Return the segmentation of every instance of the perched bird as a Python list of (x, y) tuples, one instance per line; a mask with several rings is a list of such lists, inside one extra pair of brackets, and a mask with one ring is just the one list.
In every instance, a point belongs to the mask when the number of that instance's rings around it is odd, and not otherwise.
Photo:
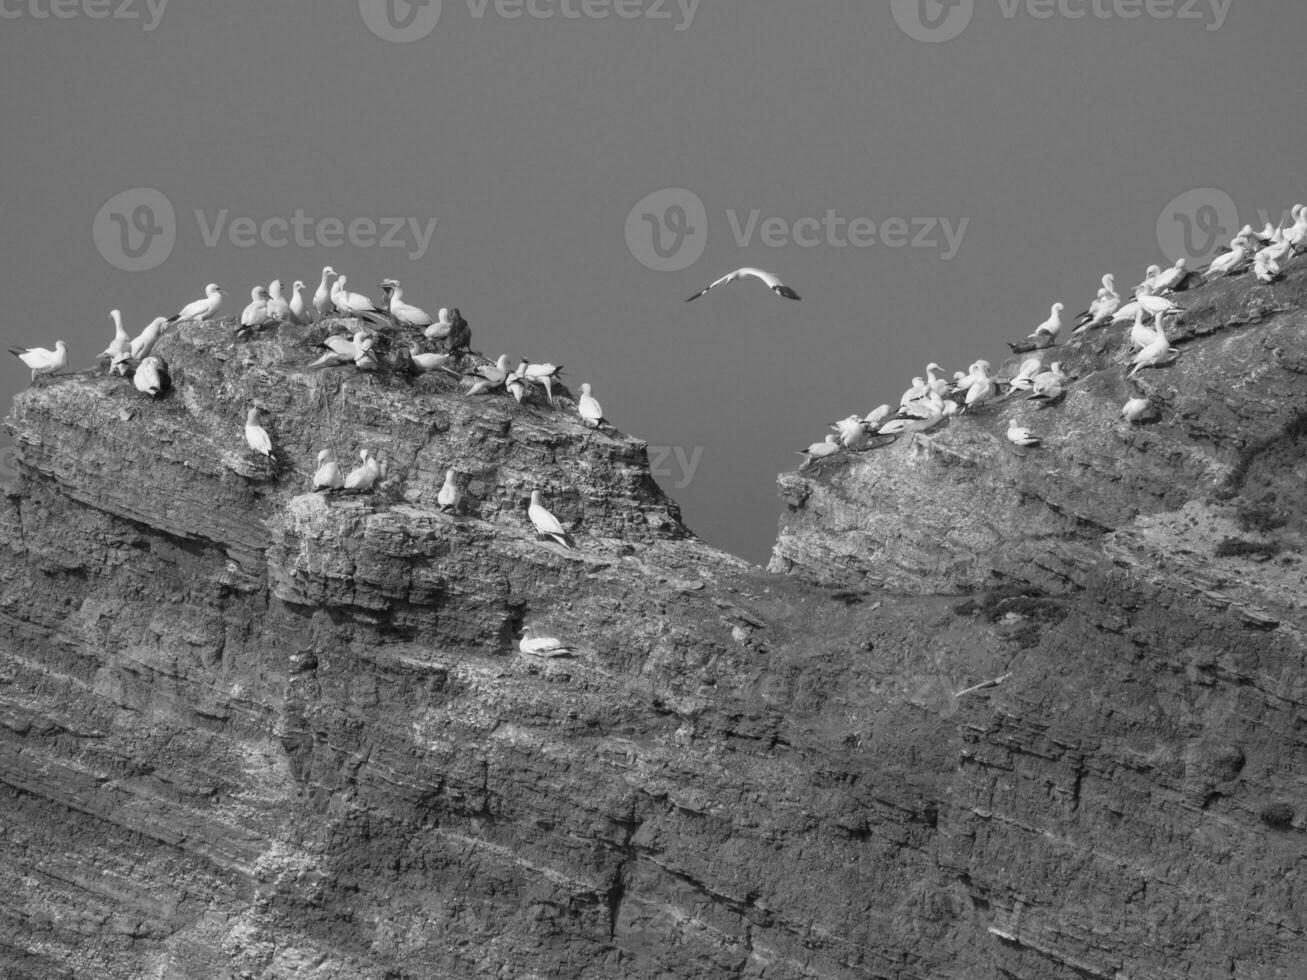
[(156, 400), (168, 389), (170, 382), (167, 364), (160, 357), (151, 355), (142, 359), (137, 367), (133, 376), (133, 383), (136, 389), (144, 394), (148, 394), (152, 400)]
[(970, 373), (971, 383), (967, 390), (964, 405), (966, 409), (978, 408), (994, 398), (996, 394), (996, 384), (988, 374), (990, 366), (988, 361), (980, 360), (972, 364)]
[(1187, 278), (1189, 274), (1186, 268), (1187, 262), (1186, 258), (1180, 257), (1173, 267), (1160, 272), (1153, 280), (1153, 293), (1157, 295), (1176, 290)]
[(538, 490), (533, 490), (528, 507), (528, 516), (538, 534), (543, 536), (547, 536), (569, 549), (575, 549), (576, 545), (571, 535), (563, 528), (561, 524), (540, 502), (540, 494)]
[(1009, 389), (1013, 391), (1029, 391), (1033, 389), (1035, 376), (1039, 373), (1042, 367), (1042, 360), (1040, 356), (1033, 356), (1022, 362), (1016, 375), (1009, 380)]
[(436, 321), (427, 327), (424, 332), (426, 339), (436, 340), (446, 339), (449, 335), (452, 324), (449, 308), (442, 307), (438, 311)]
[(535, 636), (535, 626), (526, 626), (523, 631), (523, 635), (519, 644), (519, 649), (522, 653), (542, 657), (557, 657), (571, 655), (573, 651), (555, 637)]
[(583, 383), (580, 387), (580, 397), (577, 403), (577, 410), (584, 423), (592, 426), (597, 429), (607, 422), (603, 414), (602, 406), (591, 394), (591, 384)]
[(1032, 339), (1038, 342), (1041, 337), (1047, 337), (1050, 343), (1056, 338), (1063, 326), (1062, 315), (1064, 304), (1059, 302), (1054, 304), (1051, 308), (1049, 317), (1030, 334), (1028, 339)]
[(331, 449), (322, 449), (317, 456), (318, 465), (313, 478), (313, 492), (336, 490), (344, 488), (344, 479), (338, 464)]
[(385, 279), (379, 284), (388, 297), (387, 310), (392, 320), (398, 325), (422, 330), (433, 325), (433, 320), (425, 311), (403, 300), (403, 291), (400, 282), (394, 279)]
[(1144, 280), (1136, 287), (1136, 291), (1143, 291), (1149, 294), (1154, 294), (1159, 291), (1155, 285), (1157, 278), (1163, 273), (1159, 265), (1153, 264), (1148, 267)]
[(528, 364), (525, 373), (525, 378), (529, 381), (541, 385), (545, 388), (550, 406), (554, 403), (552, 392), (552, 381), (562, 374), (562, 365), (555, 365), (549, 362)]
[(260, 285), (253, 288), (251, 292), (251, 301), (243, 310), (240, 319), (240, 328), (237, 332), (237, 336), (247, 336), (258, 328), (274, 321), (269, 309), (269, 294), (267, 289)]
[(343, 489), (350, 492), (365, 492), (371, 490), (381, 471), (380, 466), (369, 450), (363, 448), (359, 454), (362, 461), (361, 465), (352, 469), (345, 479)]
[(1014, 418), (1010, 420), (1007, 436), (1008, 440), (1018, 447), (1037, 447), (1042, 444), (1042, 440), (1031, 433), (1030, 429), (1021, 425), (1018, 419)]
[(312, 302), (313, 307), (319, 319), (328, 315), (334, 311), (333, 292), (331, 280), (336, 276), (335, 270), (329, 266), (325, 266), (322, 271), (321, 281), (314, 295)]
[(111, 361), (123, 354), (130, 353), (131, 341), (124, 328), (121, 312), (115, 309), (110, 312), (110, 316), (115, 326), (115, 338), (99, 356), (108, 357)]
[(1113, 316), (1121, 306), (1121, 297), (1113, 291), (1106, 293), (1100, 289), (1100, 294), (1091, 305), (1089, 309), (1079, 316), (1073, 334), (1078, 336), (1090, 330), (1104, 326), (1111, 322)]
[(202, 321), (210, 319), (220, 306), (222, 301), (223, 292), (222, 288), (210, 282), (205, 289), (206, 296), (202, 299), (194, 301), (186, 305), (176, 314), (165, 321), (169, 324), (185, 321)]
[(276, 279), (269, 285), (266, 304), (267, 311), (271, 320), (277, 322), (290, 322), (292, 319), (290, 305), (283, 295), (283, 284), (280, 279)]
[(468, 323), (462, 316), (458, 308), (453, 308), (450, 312), (451, 322), (447, 338), (447, 348), (450, 353), (470, 350), (471, 332)]
[(146, 326), (138, 336), (132, 339), (129, 352), (132, 359), (138, 361), (148, 356), (162, 335), (170, 327), (165, 317), (157, 317)]
[(421, 353), (415, 344), (409, 347), (412, 369), (415, 373), (424, 374), (439, 369), (457, 377), (460, 376), (450, 365), (453, 359), (453, 355), (446, 353)]
[(775, 275), (767, 271), (751, 267), (742, 267), (716, 280), (700, 291), (687, 299), (687, 303), (704, 295), (712, 289), (738, 280), (745, 277), (757, 278), (767, 285), (776, 295), (793, 300), (802, 299), (794, 290), (787, 286)]
[(1060, 362), (1053, 362), (1047, 371), (1036, 374), (1032, 379), (1032, 392), (1027, 399), (1042, 403), (1041, 407), (1057, 402), (1063, 395), (1065, 386), (1069, 379)]
[(883, 404), (870, 411), (863, 419), (863, 424), (869, 432), (875, 433), (883, 423), (893, 414), (893, 410), (889, 404)]
[(1146, 367), (1157, 367), (1169, 362), (1179, 353), (1171, 348), (1160, 317), (1155, 324), (1154, 339), (1144, 348), (1133, 356), (1128, 377), (1132, 377), (1140, 370)]
[(803, 465), (807, 465), (818, 459), (825, 458), (833, 455), (841, 450), (838, 436), (834, 433), (826, 435), (824, 442), (813, 444), (801, 451), (795, 453), (806, 457)]
[(1222, 275), (1232, 275), (1240, 271), (1249, 253), (1249, 249), (1243, 238), (1233, 241), (1231, 250), (1217, 257), (1209, 266), (1204, 275), (1206, 279), (1212, 279)]
[(1269, 257), (1264, 253), (1260, 253), (1255, 257), (1254, 266), (1254, 275), (1260, 282), (1268, 284), (1273, 282), (1281, 276), (1281, 268), (1274, 258)]
[(1151, 411), (1151, 404), (1148, 398), (1136, 397), (1128, 400), (1122, 407), (1121, 415), (1127, 422), (1136, 423), (1143, 421), (1148, 417)]
[(475, 366), (471, 373), (493, 383), (497, 386), (505, 382), (510, 372), (509, 363), (510, 359), (509, 355), (505, 354), (500, 356), (493, 365), (488, 364)]
[(379, 363), (374, 351), (375, 339), (369, 336), (355, 343), (355, 350), (354, 363), (357, 370), (367, 372), (372, 372), (377, 370)]
[(371, 299), (359, 293), (349, 291), (347, 287), (347, 276), (340, 274), (334, 285), (333, 295), (337, 311), (343, 315), (363, 318), (375, 323), (384, 324), (388, 323), (385, 311), (377, 307)]
[(1143, 310), (1146, 314), (1154, 316), (1160, 313), (1164, 315), (1181, 315), (1185, 311), (1172, 301), (1162, 297), (1143, 294), (1137, 294), (1135, 300), (1120, 307), (1113, 316), (1112, 323), (1117, 324), (1126, 323), (1135, 318), (1139, 310)]
[(456, 481), (456, 471), (452, 467), (447, 470), (444, 483), (437, 495), (437, 503), (440, 510), (449, 513), (456, 513), (462, 496)]
[(1145, 312), (1141, 306), (1136, 311), (1134, 323), (1129, 331), (1128, 338), (1132, 348), (1136, 350), (1148, 346), (1155, 337), (1155, 331), (1145, 321)]
[(247, 443), (252, 450), (269, 458), (274, 458), (271, 439), (267, 431), (259, 422), (260, 413), (258, 408), (251, 407), (248, 411), (245, 432)]
[(21, 360), (31, 371), (31, 381), (35, 381), (39, 375), (52, 375), (67, 365), (68, 353), (66, 345), (62, 340), (57, 340), (53, 351), (45, 348), (33, 348), (11, 347), (9, 351)]
[(292, 296), (288, 305), (291, 322), (297, 325), (308, 325), (314, 321), (314, 311), (312, 306), (308, 304), (304, 296), (305, 285), (304, 281), (296, 280), (292, 287)]

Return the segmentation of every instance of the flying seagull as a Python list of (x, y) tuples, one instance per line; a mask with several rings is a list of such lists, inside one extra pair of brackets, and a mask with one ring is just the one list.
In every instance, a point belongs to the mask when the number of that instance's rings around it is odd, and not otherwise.
[(793, 300), (802, 299), (794, 290), (787, 286), (775, 275), (767, 271), (751, 267), (743, 267), (725, 275), (686, 300), (688, 302), (696, 299), (718, 286), (730, 283), (745, 277), (753, 277), (763, 281), (776, 295)]

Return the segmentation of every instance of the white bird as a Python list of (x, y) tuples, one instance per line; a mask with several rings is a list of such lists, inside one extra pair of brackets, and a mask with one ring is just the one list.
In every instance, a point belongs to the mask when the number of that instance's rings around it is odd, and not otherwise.
[(1278, 279), (1281, 273), (1280, 267), (1274, 258), (1268, 256), (1264, 253), (1259, 253), (1256, 257), (1254, 263), (1254, 275), (1261, 282), (1270, 284)]
[(1135, 318), (1140, 310), (1149, 315), (1155, 316), (1160, 313), (1164, 315), (1179, 315), (1185, 311), (1173, 302), (1163, 297), (1141, 294), (1134, 301), (1119, 308), (1113, 316), (1113, 324), (1125, 323)]
[(403, 300), (403, 291), (400, 282), (394, 279), (386, 279), (381, 282), (381, 288), (389, 294), (387, 307), (390, 317), (399, 325), (423, 330), (433, 324), (433, 320), (425, 311)]
[(133, 375), (133, 383), (137, 390), (150, 396), (152, 400), (156, 399), (167, 389), (169, 382), (167, 368), (163, 361), (157, 356), (147, 356), (141, 360)]
[(1033, 380), (1043, 366), (1040, 356), (1034, 356), (1023, 361), (1019, 368), (1018, 373), (1010, 379), (1009, 384), (1010, 389), (1024, 391), (1033, 389)]
[(167, 319), (163, 317), (157, 317), (147, 325), (137, 337), (133, 338), (130, 344), (130, 355), (133, 360), (139, 360), (149, 356), (159, 339), (169, 326)]
[(45, 348), (31, 348), (11, 347), (8, 351), (19, 358), (31, 371), (31, 380), (34, 382), (38, 375), (54, 374), (67, 365), (68, 353), (66, 345), (62, 340), (57, 340), (53, 351)]
[(347, 276), (341, 274), (336, 281), (333, 294), (338, 312), (348, 316), (361, 317), (370, 321), (383, 324), (387, 323), (385, 311), (377, 307), (371, 299), (359, 293), (349, 291), (347, 287)]
[(1121, 305), (1121, 299), (1114, 286), (1114, 277), (1109, 274), (1103, 277), (1103, 285), (1090, 307), (1077, 318), (1077, 323), (1073, 333), (1079, 335), (1108, 323)]
[(1180, 257), (1172, 267), (1159, 273), (1154, 279), (1152, 285), (1153, 294), (1158, 295), (1173, 290), (1184, 280), (1188, 273), (1186, 268), (1187, 262), (1186, 258)]
[(900, 401), (900, 408), (924, 397), (932, 390), (927, 385), (925, 379), (919, 376), (913, 376), (911, 386), (902, 393)]
[(270, 320), (278, 322), (288, 322), (292, 320), (290, 306), (283, 294), (283, 284), (280, 279), (276, 279), (269, 286), (266, 307)]
[(1010, 420), (1007, 436), (1008, 440), (1018, 447), (1037, 447), (1042, 444), (1042, 440), (1031, 433), (1030, 429), (1021, 425), (1018, 419), (1014, 418)]
[(1141, 306), (1136, 310), (1135, 321), (1128, 334), (1128, 340), (1133, 350), (1141, 349), (1149, 345), (1155, 338), (1156, 334), (1152, 327), (1145, 323), (1145, 312)]
[(328, 448), (320, 451), (317, 456), (318, 465), (313, 478), (313, 492), (341, 489), (344, 485), (344, 479), (338, 464), (334, 458), (332, 450)]
[(577, 402), (577, 410), (584, 423), (598, 428), (607, 421), (604, 417), (602, 406), (591, 394), (591, 384), (583, 383), (580, 387), (580, 396)]
[(523, 653), (535, 656), (546, 657), (556, 657), (569, 655), (573, 653), (572, 649), (568, 647), (555, 637), (534, 636), (535, 626), (526, 626), (523, 631), (523, 635), (519, 644), (519, 650)]
[(794, 290), (787, 286), (775, 275), (767, 271), (751, 267), (742, 267), (716, 280), (699, 292), (685, 300), (692, 301), (704, 295), (712, 289), (738, 280), (744, 277), (752, 277), (761, 280), (777, 295), (792, 300), (802, 299)]
[(988, 373), (990, 366), (989, 362), (980, 359), (971, 366), (971, 383), (966, 393), (965, 404), (966, 409), (978, 408), (994, 397), (996, 393), (996, 385)]
[(456, 514), (462, 495), (456, 481), (456, 472), (454, 468), (449, 468), (446, 473), (445, 480), (437, 496), (438, 507), (443, 511)]
[(131, 340), (124, 328), (121, 312), (115, 309), (110, 312), (110, 316), (115, 326), (115, 338), (99, 356), (116, 360), (119, 356), (130, 352)]
[(1154, 338), (1145, 348), (1134, 355), (1131, 362), (1131, 369), (1128, 373), (1128, 377), (1132, 377), (1140, 370), (1145, 367), (1157, 367), (1170, 361), (1178, 352), (1171, 348), (1160, 317), (1155, 323)]
[(359, 454), (363, 464), (352, 469), (345, 479), (343, 490), (354, 492), (363, 492), (371, 489), (380, 473), (380, 466), (368, 449), (362, 449)]
[(836, 434), (832, 433), (826, 436), (824, 441), (810, 445), (806, 450), (796, 451), (796, 454), (806, 457), (804, 465), (812, 462), (817, 459), (828, 457), (833, 455), (841, 450), (839, 438)]
[(308, 325), (314, 321), (314, 312), (313, 307), (309, 305), (304, 296), (305, 285), (304, 281), (296, 280), (292, 288), (292, 296), (289, 302), (289, 313), (292, 322), (298, 325)]
[(223, 291), (217, 284), (209, 283), (205, 289), (206, 296), (202, 299), (194, 301), (186, 305), (175, 315), (167, 319), (168, 324), (184, 321), (202, 321), (210, 319), (220, 306), (222, 301)]
[(954, 403), (945, 401), (932, 392), (928, 397), (912, 404), (911, 410), (905, 409), (879, 427), (877, 435), (898, 435), (913, 432), (925, 432), (936, 426), (949, 414), (946, 406)]
[(423, 353), (419, 351), (416, 345), (411, 345), (410, 350), (410, 358), (417, 373), (424, 374), (439, 369), (457, 377), (461, 376), (450, 365), (453, 359), (453, 355), (446, 353)]
[(1156, 280), (1162, 273), (1161, 266), (1154, 264), (1148, 267), (1144, 280), (1136, 287), (1136, 291), (1143, 291), (1149, 294), (1153, 294), (1159, 291), (1156, 287)]
[(354, 363), (357, 370), (368, 372), (376, 371), (379, 365), (378, 360), (374, 351), (375, 341), (372, 336), (366, 336), (360, 341), (355, 343), (355, 350)]
[(575, 549), (576, 545), (571, 535), (563, 528), (561, 524), (540, 502), (540, 494), (539, 490), (533, 490), (528, 508), (528, 516), (538, 534), (549, 536), (559, 543), (570, 549)]
[(328, 315), (334, 311), (333, 290), (331, 281), (336, 275), (335, 270), (329, 266), (325, 266), (322, 271), (320, 283), (313, 297), (312, 304), (317, 314), (319, 319)]
[(1044, 337), (1051, 340), (1056, 338), (1063, 325), (1061, 314), (1064, 308), (1064, 303), (1054, 303), (1051, 308), (1049, 318), (1034, 329), (1028, 338), (1037, 341)]
[(1048, 369), (1035, 375), (1032, 379), (1032, 392), (1028, 399), (1040, 402), (1046, 405), (1055, 402), (1062, 396), (1065, 385), (1069, 380), (1061, 362), (1053, 362)]
[(1307, 249), (1307, 206), (1298, 203), (1292, 210), (1294, 222), (1285, 233), (1285, 238), (1289, 242), (1295, 253), (1299, 253)]
[(1249, 249), (1244, 239), (1240, 238), (1235, 240), (1230, 251), (1218, 256), (1209, 266), (1204, 275), (1208, 280), (1224, 274), (1233, 274), (1237, 272), (1247, 258)]
[(251, 292), (251, 301), (243, 310), (240, 319), (240, 327), (248, 329), (259, 327), (271, 322), (273, 318), (270, 313), (268, 305), (269, 295), (267, 289), (260, 285), (253, 288)]
[(272, 441), (267, 431), (259, 422), (259, 409), (253, 407), (248, 410), (245, 431), (247, 443), (252, 450), (269, 458), (273, 458)]
[(875, 432), (893, 414), (893, 410), (889, 404), (883, 404), (870, 411), (863, 419), (863, 425), (871, 432)]
[(424, 336), (428, 339), (436, 340), (448, 338), (452, 327), (452, 321), (449, 309), (442, 307), (438, 312), (436, 321), (425, 329)]
[(525, 377), (528, 381), (543, 385), (546, 391), (549, 403), (553, 406), (552, 383), (562, 372), (563, 365), (555, 365), (550, 362), (528, 364), (526, 368)]
[(1142, 397), (1136, 397), (1128, 400), (1122, 407), (1121, 416), (1130, 423), (1137, 423), (1145, 419), (1150, 411), (1150, 400)]

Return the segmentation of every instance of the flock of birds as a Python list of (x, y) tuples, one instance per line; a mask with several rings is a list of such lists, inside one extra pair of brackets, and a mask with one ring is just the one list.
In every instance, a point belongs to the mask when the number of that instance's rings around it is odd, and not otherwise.
[[(435, 318), (407, 300), (398, 279), (381, 280), (382, 302), (349, 290), (347, 278), (326, 265), (314, 296), (307, 298), (305, 282), (296, 280), (287, 298), (281, 280), (254, 287), (237, 323), (234, 340), (245, 340), (281, 324), (305, 325), (332, 320), (331, 330), (319, 346), (325, 353), (306, 367), (311, 370), (352, 366), (363, 373), (379, 369), (378, 329), (409, 344), (392, 344), (391, 367), (417, 376), (440, 370), (469, 383), (468, 397), (504, 390), (520, 403), (534, 387), (542, 388), (551, 407), (555, 404), (552, 383), (562, 374), (562, 365), (529, 362), (524, 356), (514, 369), (507, 354), (492, 363), (470, 351), (471, 330), (458, 309), (441, 308)], [(1042, 407), (1060, 402), (1072, 380), (1057, 360), (1044, 367), (1040, 352), (1053, 346), (1064, 325), (1064, 304), (1056, 303), (1045, 320), (1026, 339), (1010, 345), (1014, 353), (1034, 352), (1011, 378), (994, 378), (988, 361), (978, 360), (949, 379), (935, 362), (903, 393), (897, 410), (885, 403), (863, 417), (855, 414), (830, 425), (834, 431), (802, 452), (805, 466), (843, 452), (858, 452), (889, 444), (904, 433), (929, 431), (949, 418), (1022, 393)], [(1076, 319), (1073, 335), (1134, 321), (1127, 335), (1130, 353), (1128, 379), (1144, 369), (1166, 366), (1179, 354), (1169, 343), (1164, 322), (1185, 312), (1171, 297), (1196, 283), (1183, 258), (1167, 270), (1152, 265), (1129, 303), (1123, 302), (1112, 275), (1106, 275), (1091, 306)], [(99, 356), (111, 375), (131, 378), (136, 389), (156, 400), (172, 387), (167, 363), (153, 351), (161, 337), (182, 324), (212, 320), (223, 302), (224, 289), (210, 282), (204, 295), (169, 317), (156, 317), (134, 338), (127, 333), (120, 310), (111, 311), (115, 337)], [(1289, 224), (1256, 232), (1247, 225), (1201, 275), (1205, 281), (1250, 270), (1261, 282), (1275, 282), (1286, 261), (1307, 251), (1307, 205), (1294, 206)], [(345, 474), (330, 448), (319, 451), (311, 488), (316, 492), (366, 493), (385, 478), (386, 462), (363, 447), (359, 464)], [(53, 348), (9, 348), (30, 369), (32, 380), (61, 372), (68, 364), (68, 346), (60, 339)], [(576, 550), (573, 536), (542, 503), (540, 490), (532, 490), (526, 513), (538, 537)], [(778, 297), (798, 301), (801, 297), (772, 273), (746, 266), (721, 277), (686, 300), (693, 301), (720, 286), (749, 279), (759, 280)], [(257, 407), (248, 408), (244, 437), (252, 454), (276, 461), (275, 445)], [(536, 636), (528, 626), (518, 648), (535, 656), (564, 656), (572, 651), (556, 638)], [(589, 384), (582, 384), (575, 407), (584, 424), (597, 429), (607, 422)], [(442, 511), (457, 515), (463, 498), (456, 470), (450, 467), (435, 502)], [(1041, 438), (1013, 417), (1006, 436), (1017, 447), (1039, 447)], [(1145, 421), (1151, 409), (1148, 398), (1140, 396), (1126, 401), (1121, 413), (1128, 422)]]
[[(888, 445), (904, 433), (929, 431), (951, 417), (1022, 394), (1040, 407), (1059, 404), (1072, 380), (1059, 360), (1044, 366), (1042, 351), (1054, 346), (1065, 324), (1063, 303), (1055, 303), (1048, 318), (1023, 340), (1009, 344), (1014, 354), (1030, 354), (1011, 378), (993, 378), (989, 361), (979, 360), (948, 378), (939, 364), (929, 364), (924, 377), (915, 377), (895, 408), (883, 403), (864, 417), (855, 414), (830, 425), (833, 432), (797, 454), (806, 457), (801, 468), (844, 452), (859, 452)], [(1268, 223), (1261, 233), (1246, 225), (1204, 271), (1190, 271), (1183, 257), (1167, 270), (1152, 264), (1127, 303), (1116, 289), (1114, 275), (1104, 275), (1093, 303), (1076, 318), (1071, 335), (1079, 337), (1094, 329), (1130, 324), (1126, 337), (1128, 354), (1127, 379), (1133, 379), (1141, 370), (1168, 366), (1180, 353), (1171, 346), (1166, 330), (1167, 318), (1179, 318), (1185, 311), (1174, 301), (1175, 294), (1221, 277), (1250, 273), (1263, 283), (1273, 283), (1283, 276), (1283, 264), (1307, 251), (1307, 204), (1292, 207), (1289, 221), (1276, 228)], [(1008, 441), (1022, 449), (1039, 447), (1043, 440), (1017, 418), (1012, 418), (1007, 433)], [(1153, 410), (1149, 398), (1137, 394), (1125, 402), (1120, 414), (1130, 424), (1150, 419)]]

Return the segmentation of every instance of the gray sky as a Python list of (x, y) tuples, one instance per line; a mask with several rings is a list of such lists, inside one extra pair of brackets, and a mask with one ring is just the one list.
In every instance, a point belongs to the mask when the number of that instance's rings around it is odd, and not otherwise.
[[(931, 359), (954, 371), (983, 356), (995, 363), (1061, 299), (1072, 313), (1086, 307), (1105, 271), (1133, 286), (1148, 263), (1177, 258), (1183, 219), (1164, 216), (1171, 199), (1192, 188), (1217, 188), (1248, 222), (1305, 198), (1302, 87), (1293, 81), (1307, 29), (1307, 5), (1233, 0), (980, 0), (961, 34), (940, 44), (915, 39), (942, 9), (935, 0), (802, 3), (784, 0), (444, 0), (439, 13), (391, 0), (419, 39), (400, 44), (382, 1), (0, 0), (0, 101), (6, 342), (46, 346), (64, 338), (80, 367), (111, 338), (108, 309), (121, 307), (131, 331), (199, 296), (210, 279), (230, 290), (224, 313), (239, 313), (252, 285), (277, 277), (314, 284), (328, 262), (369, 293), (384, 275), (403, 279), (407, 298), (426, 308), (460, 306), (481, 351), (565, 363), (571, 385), (588, 380), (615, 425), (663, 448), (659, 479), (703, 538), (753, 560), (766, 560), (780, 510), (774, 479), (834, 419), (893, 401)], [(118, 221), (155, 227), (138, 196), (106, 202), (131, 188), (154, 188), (173, 206), (176, 233), (125, 239), (154, 268), (128, 273)], [(674, 272), (651, 268), (650, 227), (637, 203), (666, 187), (692, 191), (707, 218), (666, 210), (686, 196), (654, 198), (673, 265), (707, 242), (698, 260)], [(746, 263), (774, 270), (804, 297), (800, 304), (772, 297), (759, 282), (740, 283), (687, 306), (682, 300), (719, 275)], [(1194, 252), (1229, 203), (1193, 200)], [(28, 381), (22, 364), (7, 357), (0, 381), (5, 402)], [(298, 209), (309, 247), (280, 246)], [(956, 34), (969, 9), (961, 2), (940, 30)]]

